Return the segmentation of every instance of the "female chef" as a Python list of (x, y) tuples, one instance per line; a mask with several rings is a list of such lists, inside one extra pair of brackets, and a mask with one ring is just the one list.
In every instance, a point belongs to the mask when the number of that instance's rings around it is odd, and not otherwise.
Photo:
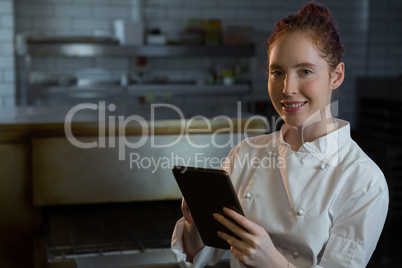
[[(235, 233), (240, 239), (235, 238), (223, 232), (218, 232), (218, 236), (230, 243), (231, 267), (350, 267), (365, 267), (374, 251), (385, 221), (388, 208), (388, 188), (383, 174), (373, 161), (366, 155), (350, 137), (350, 126), (348, 122), (334, 118), (331, 114), (331, 94), (344, 82), (345, 66), (341, 60), (343, 48), (338, 31), (330, 11), (318, 3), (309, 3), (300, 9), (295, 15), (291, 15), (279, 21), (267, 41), (268, 67), (268, 90), (271, 102), (285, 123), (278, 132), (246, 139), (232, 149), (222, 167), (231, 177), (233, 184), (245, 213), (244, 217), (225, 207), (224, 212), (229, 218), (214, 213), (214, 218)], [(184, 217), (177, 222), (172, 239), (172, 248), (179, 263), (185, 267), (202, 267), (216, 263), (225, 251), (204, 245), (194, 224), (184, 199), (182, 209)], [(266, 166), (270, 157), (282, 161), (271, 161), (282, 165)], [(250, 161), (249, 165), (240, 165), (244, 160)]]

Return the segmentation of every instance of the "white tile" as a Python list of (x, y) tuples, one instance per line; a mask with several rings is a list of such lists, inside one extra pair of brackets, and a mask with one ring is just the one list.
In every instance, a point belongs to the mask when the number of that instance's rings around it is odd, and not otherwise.
[(4, 70), (2, 75), (2, 80), (7, 83), (13, 83), (14, 85), (15, 81), (15, 74), (14, 70)]
[(13, 55), (1, 55), (0, 58), (0, 69), (5, 69), (12, 68), (10, 69), (14, 68), (15, 62), (14, 64), (14, 59)]
[(189, 8), (177, 7), (169, 7), (167, 10), (167, 18), (170, 19), (180, 19), (197, 18), (201, 17), (201, 15), (202, 13), (200, 9)]
[(39, 18), (34, 18), (33, 23), (34, 23), (34, 27), (35, 29), (39, 29), (50, 30), (48, 29), (60, 30), (71, 29), (72, 27), (71, 19), (69, 18), (62, 18), (46, 17), (43, 17)]
[(27, 16), (26, 15), (22, 16), (18, 16), (15, 18), (16, 22), (15, 24), (16, 32), (28, 32), (32, 30), (33, 28), (33, 24), (32, 20), (33, 20), (31, 16)]
[(67, 4), (71, 3), (71, 0), (18, 0), (18, 2), (28, 2), (33, 3), (48, 4), (46, 5), (53, 4)]
[(92, 8), (88, 5), (75, 5), (63, 4), (59, 4), (54, 6), (54, 13), (56, 16), (78, 18), (85, 17), (87, 18), (91, 16), (92, 12)]
[(166, 15), (166, 8), (160, 7), (145, 7), (143, 11), (145, 19), (148, 20), (159, 19), (157, 20), (165, 19)]
[(1, 19), (1, 23), (2, 27), (8, 27), (13, 28), (14, 26), (14, 16), (11, 14), (3, 14), (5, 15), (0, 15)]
[[(250, 7), (254, 4), (253, 3), (252, 1), (240, 0), (221, 0), (221, 6), (224, 7)], [(268, 1), (263, 1), (266, 2), (270, 2)]]
[(220, 7), (220, 1), (214, 0), (184, 0), (183, 5), (183, 6), (190, 7), (202, 7), (206, 6), (210, 7), (214, 6), (216, 7)]
[(1, 102), (4, 108), (5, 107), (13, 107), (15, 106), (15, 102), (16, 98), (15, 99), (15, 94), (6, 94), (1, 97), (2, 101)]
[(186, 0), (148, 0), (144, 1), (144, 6), (178, 6), (183, 4)]
[(110, 18), (129, 18), (129, 17), (131, 13), (131, 9), (130, 7), (116, 6), (94, 6), (93, 11), (94, 17), (99, 18), (99, 17)]
[[(92, 5), (107, 4), (115, 2), (126, 2), (131, 0), (122, 1), (124, 0), (64, 0), (62, 1), (72, 2), (74, 4), (88, 4)], [(55, 0), (51, 0), (49, 1), (53, 1)], [(61, 0), (56, 0), (59, 1)]]
[(206, 19), (217, 19), (224, 20), (231, 19), (235, 19), (235, 9), (231, 8), (224, 8), (221, 7), (217, 8), (204, 8), (202, 11), (202, 17)]
[(13, 94), (15, 91), (15, 87), (14, 83), (10, 83), (2, 82), (0, 89), (0, 93), (1, 95), (6, 94)]
[(13, 12), (13, 8), (12, 1), (0, 1), (0, 14), (12, 14)]
[(21, 4), (17, 3), (15, 9), (16, 7), (16, 14), (21, 15), (43, 16), (53, 15), (53, 10), (52, 6), (43, 4)]
[(4, 41), (5, 40), (13, 40), (14, 32), (12, 28), (9, 27), (5, 28), (7, 27), (2, 28), (4, 27), (0, 28), (0, 39)]
[(75, 18), (73, 21), (72, 25), (73, 29), (83, 29), (91, 30), (106, 29), (110, 29), (111, 27), (111, 22), (107, 21), (109, 20), (89, 18), (87, 19), (81, 19)]

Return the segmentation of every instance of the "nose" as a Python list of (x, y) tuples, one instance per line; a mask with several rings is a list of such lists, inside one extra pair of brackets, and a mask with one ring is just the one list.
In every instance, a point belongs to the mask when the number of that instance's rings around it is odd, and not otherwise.
[(295, 78), (294, 79), (291, 75), (287, 75), (285, 79), (284, 80), (283, 94), (287, 96), (291, 96), (297, 94), (298, 90), (297, 86), (297, 82)]

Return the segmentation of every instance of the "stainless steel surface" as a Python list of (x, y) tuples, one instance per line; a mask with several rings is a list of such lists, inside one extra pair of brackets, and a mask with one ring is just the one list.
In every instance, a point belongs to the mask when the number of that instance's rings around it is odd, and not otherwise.
[(35, 96), (35, 98), (40, 99), (45, 102), (55, 97), (58, 98), (64, 98), (93, 99), (100, 98), (108, 100), (113, 98), (115, 96), (127, 96), (125, 88), (118, 85), (90, 85), (86, 86), (70, 86), (66, 87), (60, 86), (38, 87), (32, 88), (32, 92)]
[(132, 97), (145, 96), (151, 93), (155, 95), (155, 97), (168, 93), (171, 97), (176, 96), (210, 96), (227, 95), (234, 96), (236, 95), (243, 96), (250, 92), (250, 85), (246, 84), (230, 85), (231, 86), (219, 85), (173, 84), (138, 84), (134, 85), (129, 85), (126, 87), (111, 85), (105, 86), (105, 85), (71, 86), (66, 87), (60, 86), (53, 86), (32, 88), (36, 98), (41, 98), (45, 101), (53, 97), (62, 98), (62, 97), (71, 98), (101, 98), (110, 99), (116, 96), (123, 97)]
[[(101, 137), (105, 139), (104, 145), (89, 149), (79, 148), (71, 144), (63, 134), (53, 138), (48, 136), (33, 138), (31, 150), (32, 160), (34, 203), (42, 207), (43, 213), (49, 224), (46, 230), (48, 255), (52, 267), (176, 267), (175, 260), (169, 248), (171, 236), (175, 222), (181, 217), (180, 204), (181, 194), (174, 180), (171, 170), (172, 165), (177, 164), (217, 168), (230, 149), (247, 135), (261, 134), (263, 130), (255, 127), (260, 127), (263, 120), (257, 119), (257, 124), (248, 131), (244, 120), (250, 119), (250, 114), (242, 113), (240, 107), (236, 110), (219, 107), (210, 107), (183, 109), (183, 118), (178, 117), (177, 111), (170, 109), (157, 111), (151, 121), (149, 107), (125, 109), (105, 114), (104, 120), (111, 114), (116, 120), (119, 114), (126, 118), (130, 115), (141, 116), (151, 126), (161, 132), (154, 135), (145, 135), (146, 142), (136, 148), (132, 148), (127, 144), (133, 144), (145, 136), (138, 135), (113, 136), (98, 114), (107, 108), (87, 109), (75, 117), (76, 130), (89, 128), (91, 136), (83, 132), (75, 138), (80, 142), (100, 142)], [(11, 120), (17, 126), (19, 121), (29, 126), (39, 119), (43, 122), (51, 122), (58, 118), (64, 119), (66, 110), (58, 109), (31, 109), (25, 108), (8, 115), (4, 120)], [(182, 135), (180, 125), (201, 114), (203, 119), (198, 118), (185, 127), (186, 135)], [(137, 126), (134, 122), (127, 125), (125, 131), (135, 131)], [(227, 255), (217, 267), (227, 267)], [(230, 124), (234, 126), (233, 133), (227, 133)], [(227, 119), (214, 119), (219, 115), (227, 116)], [(208, 122), (212, 124), (212, 129), (205, 129)], [(93, 131), (104, 133), (95, 137)], [(157, 204), (157, 207), (147, 207), (150, 203)], [(166, 215), (170, 211), (174, 211), (173, 217)], [(144, 210), (147, 214), (140, 213), (140, 205)], [(140, 163), (144, 159), (152, 159), (148, 162)], [(41, 117), (47, 113), (46, 119)], [(63, 126), (62, 121), (57, 124)]]
[[(98, 268), (139, 267), (176, 267), (176, 261), (170, 247), (171, 236), (176, 221), (181, 217), (180, 200), (165, 201), (97, 204), (89, 205), (57, 206), (44, 208), (46, 242), (49, 262), (54, 266), (59, 265), (65, 265), (62, 267), (74, 267), (81, 268), (94, 267)], [(230, 254), (225, 254), (221, 260), (221, 265), (228, 262)]]
[[(82, 203), (171, 199), (180, 198), (181, 194), (173, 177), (171, 169), (173, 165), (184, 165), (219, 168), (219, 164), (227, 155), (231, 147), (243, 139), (245, 135), (218, 134), (214, 136), (207, 134), (195, 134), (187, 136), (175, 135), (163, 135), (149, 136), (144, 144), (138, 148), (128, 148), (121, 149), (117, 146), (113, 148), (100, 148), (82, 149), (74, 146), (65, 138), (48, 138), (34, 139), (32, 143), (33, 165), (33, 197), (35, 205), (73, 204)], [(128, 143), (133, 144), (140, 142), (141, 136), (131, 136), (126, 138)], [(87, 143), (97, 141), (98, 137), (80, 137), (79, 141)], [(208, 148), (197, 148), (189, 142), (198, 145), (208, 145)], [(160, 146), (174, 144), (165, 148), (155, 148), (152, 143)], [(212, 141), (221, 146), (222, 148), (213, 146)], [(119, 140), (115, 140), (115, 145), (119, 144)], [(118, 159), (124, 157), (123, 161)]]
[(181, 199), (167, 201), (131, 202), (60, 206), (55, 206), (44, 208), (45, 224), (44, 228), (47, 239), (47, 247), (49, 255), (52, 260), (58, 260), (66, 258), (87, 257), (110, 255), (121, 255), (137, 253), (150, 253), (170, 247), (171, 235), (176, 222), (181, 216)]
[[(78, 98), (84, 99), (99, 98), (111, 98), (116, 97), (125, 99), (126, 95), (115, 92), (116, 94), (109, 95), (102, 92), (85, 92), (80, 93), (63, 91), (62, 93), (58, 90), (59, 95), (53, 94), (53, 99), (45, 100), (47, 89), (35, 89), (28, 81), (33, 57), (50, 57), (54, 56), (69, 57), (136, 57), (140, 56), (153, 57), (252, 57), (255, 52), (255, 48), (253, 44), (242, 46), (200, 46), (168, 45), (164, 46), (158, 45), (132, 46), (123, 46), (112, 44), (80, 43), (42, 43), (38, 44), (32, 43), (27, 43), (27, 49), (25, 54), (20, 56), (18, 61), (22, 76), (18, 80), (20, 81), (17, 93), (18, 97), (18, 103), (21, 105), (48, 105), (51, 103), (62, 103), (63, 100)], [(248, 86), (249, 90), (235, 93), (251, 96), (251, 86)], [(216, 93), (215, 88), (201, 89), (199, 96), (203, 90)], [(121, 88), (125, 91), (125, 86)], [(235, 86), (234, 90), (239, 90)]]
[(223, 85), (176, 85), (172, 84), (160, 85), (152, 85), (142, 84), (140, 85), (129, 85), (127, 89), (128, 95), (133, 96), (141, 96), (146, 94), (149, 92), (161, 93), (165, 92), (169, 92), (173, 95), (183, 96), (202, 95), (208, 95), (212, 96), (217, 95), (223, 95), (232, 96), (238, 94), (243, 95), (250, 91), (250, 85), (246, 84), (240, 84), (227, 86)]
[[(224, 111), (224, 107), (206, 107), (202, 110), (194, 108), (182, 110), (183, 115), (179, 116), (178, 111), (168, 108), (124, 110), (112, 113), (116, 127), (110, 128), (110, 122), (103, 122), (98, 112), (102, 113), (100, 106), (97, 111), (91, 109), (76, 117), (76, 121), (87, 117), (88, 126), (92, 126), (91, 135), (79, 136), (44, 137), (32, 139), (32, 158), (33, 194), (34, 204), (39, 205), (71, 204), (122, 201), (155, 200), (180, 198), (181, 196), (170, 169), (175, 165), (187, 165), (203, 167), (218, 168), (232, 147), (248, 136), (255, 136), (265, 132), (265, 121), (242, 112), (239, 106), (237, 111)], [(121, 125), (121, 117), (128, 119), (129, 114), (138, 118)], [(110, 114), (103, 111), (103, 120), (110, 118)], [(81, 129), (85, 130), (86, 125), (82, 124)], [(79, 125), (76, 130), (80, 130)]]
[[(77, 268), (111, 268), (126, 267), (137, 268), (141, 267), (143, 268), (147, 267), (149, 268), (153, 267), (158, 268), (178, 268), (179, 266), (176, 261), (171, 250), (169, 249), (165, 249), (158, 252), (149, 252), (137, 254), (113, 256), (104, 256), (95, 258), (85, 257), (76, 259)], [(218, 268), (230, 267), (229, 263), (230, 255), (228, 251), (221, 259), (219, 264), (212, 266)]]
[(174, 45), (162, 46), (158, 45), (134, 46), (104, 45), (106, 44), (82, 44), (66, 43), (64, 44), (29, 44), (27, 47), (27, 54), (34, 56), (60, 56), (77, 57), (118, 56), (138, 56), (161, 57), (180, 57), (197, 55), (198, 56), (250, 56), (254, 55), (254, 45), (242, 46), (192, 46)]

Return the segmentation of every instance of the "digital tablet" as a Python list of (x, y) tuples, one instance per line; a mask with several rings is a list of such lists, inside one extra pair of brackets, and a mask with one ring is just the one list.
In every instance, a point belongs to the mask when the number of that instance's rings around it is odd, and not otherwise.
[(203, 243), (208, 246), (218, 248), (227, 249), (231, 248), (228, 243), (217, 235), (218, 230), (223, 231), (235, 237), (239, 238), (213, 218), (213, 213), (218, 213), (225, 216), (222, 210), (224, 206), (232, 209), (242, 215), (244, 214), (237, 196), (234, 189), (228, 173), (223, 170), (201, 168), (178, 166), (173, 166), (173, 173), (182, 194), (190, 210), (193, 219), (201, 236)]

